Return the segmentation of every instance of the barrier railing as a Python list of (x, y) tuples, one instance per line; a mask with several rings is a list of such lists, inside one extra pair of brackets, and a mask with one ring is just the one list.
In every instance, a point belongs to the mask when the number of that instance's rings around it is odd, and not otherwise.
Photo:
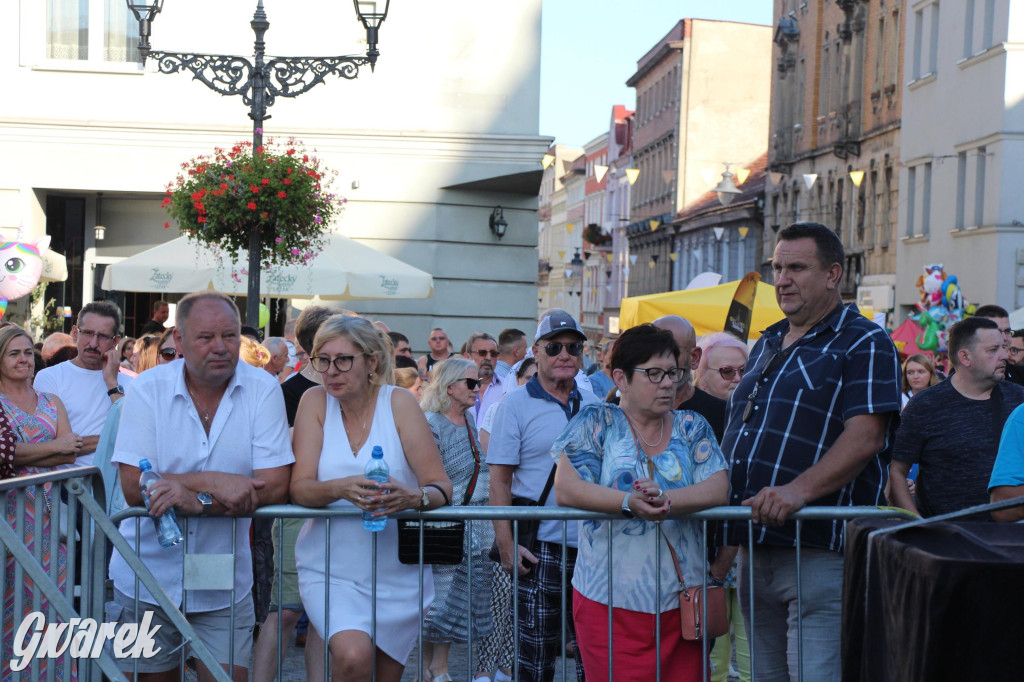
[[(72, 622), (71, 618), (90, 617), (102, 622), (104, 600), (108, 594), (104, 587), (108, 557), (107, 542), (112, 543), (137, 576), (136, 585), (145, 585), (183, 639), (181, 661), (185, 663), (185, 645), (190, 646), (194, 654), (218, 680), (230, 680), (183, 615), (138, 556), (138, 540), (133, 548), (117, 530), (117, 522), (133, 518), (138, 530), (146, 511), (140, 508), (126, 509), (110, 518), (106, 516), (98, 470), (93, 468), (63, 471), (0, 482), (0, 492), (13, 492), (22, 502), (16, 509), (17, 518), (24, 518), (25, 489), (52, 481), (67, 489), (68, 520), (64, 528), (79, 528), (80, 540), (72, 532), (66, 535), (69, 569), (62, 589), (51, 565), (49, 574), (44, 570), (40, 550), (29, 552), (22, 536), (0, 518), (0, 540), (15, 560), (14, 586), (5, 586), (0, 575), (0, 587), (15, 589), (15, 614), (20, 614), (25, 606), (20, 597), (26, 576), (48, 601), (49, 622)], [(563, 547), (568, 536), (568, 523), (584, 520), (626, 522), (621, 516), (572, 509), (537, 507), (469, 507), (448, 507), (424, 513), (404, 512), (393, 516), (399, 518), (459, 519), (467, 522), (467, 533), (473, 533), (473, 525), (498, 520), (552, 520), (561, 522)], [(702, 544), (706, 551), (710, 521), (746, 522), (752, 551), (747, 552), (751, 614), (754, 615), (753, 592), (754, 527), (747, 507), (720, 507), (676, 518), (700, 521)], [(330, 519), (358, 517), (358, 510), (311, 509), (287, 505), (260, 508), (252, 516), (267, 518), (325, 518), (325, 575), (330, 575), (331, 547)], [(804, 508), (795, 515), (798, 539), (805, 521), (822, 520), (845, 521), (856, 518), (913, 518), (901, 510), (882, 508)], [(106, 649), (96, 657), (78, 662), (79, 680), (118, 677), (118, 665)], [(562, 576), (560, 652), (569, 646), (568, 623), (571, 605), (565, 552), (562, 553)], [(191, 589), (224, 589), (225, 575), (196, 575), (187, 571), (183, 559), (182, 580)], [(518, 602), (519, 575), (512, 575), (513, 664), (519, 651)], [(370, 556), (373, 577), (371, 637), (376, 644), (376, 580), (379, 564), (375, 533)], [(419, 564), (419, 654), (422, 662), (424, 566)], [(77, 543), (81, 544), (81, 556), (91, 558), (81, 562), (81, 589), (76, 593), (68, 593), (68, 585), (74, 585)], [(474, 638), (472, 627), (467, 645), (467, 670), (474, 671)], [(799, 603), (802, 583), (799, 566), (801, 546), (797, 544), (797, 591)], [(608, 560), (609, 596), (615, 588), (613, 562)], [(616, 647), (609, 645), (608, 677), (611, 681)], [(331, 660), (326, 646), (322, 657), (325, 675), (330, 676)], [(39, 680), (37, 659), (23, 679)], [(655, 564), (661, 566), (663, 543), (655, 543)], [(278, 574), (278, 604), (281, 608), (282, 566), (274, 567)], [(563, 661), (560, 679), (569, 680), (575, 675)], [(798, 648), (799, 678), (804, 679), (802, 643)], [(705, 656), (701, 677), (708, 681), (711, 673)], [(56, 532), (50, 536), (51, 552), (61, 543)], [(330, 587), (325, 592), (325, 612), (331, 613)], [(656, 572), (655, 594), (662, 594), (661, 574)], [(798, 637), (802, 639), (801, 609), (798, 605)], [(661, 628), (656, 626), (655, 645), (660, 648)], [(279, 652), (282, 646), (280, 621), (276, 634)], [(179, 518), (187, 538), (189, 519)], [(280, 680), (284, 669), (278, 656), (276, 669)], [(55, 667), (49, 666), (46, 679), (55, 679)], [(513, 523), (514, 542), (518, 543), (518, 524)], [(472, 574), (475, 557), (470, 555), (468, 568)], [(707, 570), (702, 570), (704, 588), (708, 585)], [(37, 497), (34, 511), (41, 512), (42, 504)], [(277, 528), (279, 544), (283, 541), (283, 528)], [(612, 620), (609, 608), (608, 631), (612, 636)], [(238, 533), (238, 521), (233, 521), (232, 534)], [(70, 665), (70, 654), (65, 652), (63, 661)], [(660, 659), (655, 678), (661, 680)], [(755, 626), (753, 617), (747, 625), (752, 632)], [(78, 598), (78, 609), (73, 603), (72, 594)], [(187, 611), (188, 599), (185, 595), (183, 610)], [(472, 604), (472, 580), (468, 603)], [(756, 663), (751, 650), (751, 669)], [(238, 601), (232, 588), (232, 603)]]

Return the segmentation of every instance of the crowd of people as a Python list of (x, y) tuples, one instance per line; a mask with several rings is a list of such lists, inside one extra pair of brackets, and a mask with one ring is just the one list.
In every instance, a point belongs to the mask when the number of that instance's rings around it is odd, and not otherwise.
[[(740, 680), (789, 680), (797, 676), (797, 627), (803, 631), (802, 664), (818, 680), (839, 680), (844, 526), (828, 520), (803, 523), (798, 568), (793, 514), (806, 506), (896, 505), (927, 517), (1024, 495), (1024, 393), (1012, 370), (1024, 357), (1024, 335), (1010, 332), (1007, 311), (987, 305), (949, 330), (947, 374), (923, 354), (903, 361), (885, 331), (839, 297), (845, 253), (833, 230), (817, 223), (797, 223), (780, 231), (772, 262), (777, 299), (785, 319), (763, 331), (752, 346), (724, 332), (698, 339), (684, 316), (666, 316), (627, 330), (597, 347), (597, 361), (585, 372), (586, 333), (564, 309), (546, 311), (532, 335), (517, 329), (473, 333), (458, 350), (443, 328), (430, 331), (428, 353), (415, 360), (407, 336), (351, 312), (310, 305), (285, 329), (285, 337), (260, 341), (256, 330), (244, 328), (231, 298), (206, 290), (178, 301), (174, 328), (161, 301), (140, 339), (121, 339), (118, 307), (103, 300), (83, 306), (69, 337), (52, 335), (38, 352), (27, 332), (9, 323), (0, 330), (0, 475), (11, 477), (94, 463), (104, 473), (110, 512), (144, 503), (137, 483), (144, 458), (164, 477), (148, 491), (152, 516), (174, 509), (187, 538), (173, 548), (161, 548), (152, 525), (125, 520), (120, 529), (214, 656), (235, 679), (273, 680), (286, 643), (303, 616), (309, 620), (305, 662), (309, 679), (323, 679), (325, 652), (335, 679), (399, 680), (423, 632), (419, 677), (428, 682), (452, 680), (448, 658), (452, 643), (473, 641), (471, 675), (474, 680), (552, 680), (557, 657), (570, 655), (577, 679), (608, 679), (610, 646), (614, 680), (673, 680), (726, 679), (733, 659)], [(288, 503), (310, 508), (359, 510), (377, 518), (452, 505), (570, 507), (612, 514), (616, 520), (468, 523), (461, 563), (421, 566), (399, 563), (397, 523), (370, 534), (357, 516), (249, 521), (259, 506)], [(106, 618), (119, 624), (137, 623), (151, 611), (161, 654), (134, 664), (145, 679), (178, 679), (179, 637), (163, 611), (116, 550), (108, 567), (114, 590)], [(684, 585), (723, 585), (730, 629), (710, 646), (681, 636), (680, 578)], [(50, 538), (54, 502), (44, 486), (25, 495), (45, 497), (42, 519), (7, 498), (6, 517), (64, 583), (67, 548)], [(230, 556), (233, 590), (183, 588), (181, 568), (197, 555)], [(689, 513), (724, 505), (749, 506), (753, 524), (726, 523), (707, 539)], [(5, 560), (4, 663), (12, 649), (14, 560)], [(391, 473), (384, 484), (368, 479), (363, 468), (379, 446)], [(1019, 520), (1024, 506), (998, 511), (996, 520)], [(57, 668), (56, 679), (72, 679), (75, 672)]]

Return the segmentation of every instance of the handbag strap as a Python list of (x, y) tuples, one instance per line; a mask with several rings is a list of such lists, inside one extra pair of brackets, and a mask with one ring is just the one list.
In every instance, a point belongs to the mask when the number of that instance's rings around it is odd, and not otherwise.
[(468, 418), (465, 424), (475, 464), (474, 474), (467, 488), (462, 505), (467, 506), (475, 489), (480, 469), (480, 454), (473, 434), (473, 430), (469, 424)]

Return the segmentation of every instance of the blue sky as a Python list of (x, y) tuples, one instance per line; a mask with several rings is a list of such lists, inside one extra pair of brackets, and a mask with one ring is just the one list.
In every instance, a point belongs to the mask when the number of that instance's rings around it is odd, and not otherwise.
[(553, 0), (543, 0), (542, 26), (540, 134), (555, 137), (556, 142), (578, 147), (607, 130), (612, 106), (619, 103), (634, 109), (634, 89), (626, 87), (625, 82), (635, 71), (637, 61), (682, 18), (701, 18), (771, 24), (773, 0)]

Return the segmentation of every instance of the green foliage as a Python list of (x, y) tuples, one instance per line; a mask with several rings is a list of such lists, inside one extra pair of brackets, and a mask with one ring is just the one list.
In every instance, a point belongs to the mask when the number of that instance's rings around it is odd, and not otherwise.
[(329, 191), (337, 172), (325, 170), (318, 159), (292, 138), (281, 146), (269, 138), (265, 145), (253, 150), (252, 142), (240, 142), (229, 150), (216, 148), (212, 156), (198, 156), (182, 164), (182, 171), (168, 187), (163, 206), (178, 224), (181, 231), (191, 239), (234, 255), (248, 248), (250, 232), (256, 230), (262, 234), (261, 263), (263, 267), (290, 264), (305, 264), (321, 250), (332, 220), (342, 208), (345, 201)]

